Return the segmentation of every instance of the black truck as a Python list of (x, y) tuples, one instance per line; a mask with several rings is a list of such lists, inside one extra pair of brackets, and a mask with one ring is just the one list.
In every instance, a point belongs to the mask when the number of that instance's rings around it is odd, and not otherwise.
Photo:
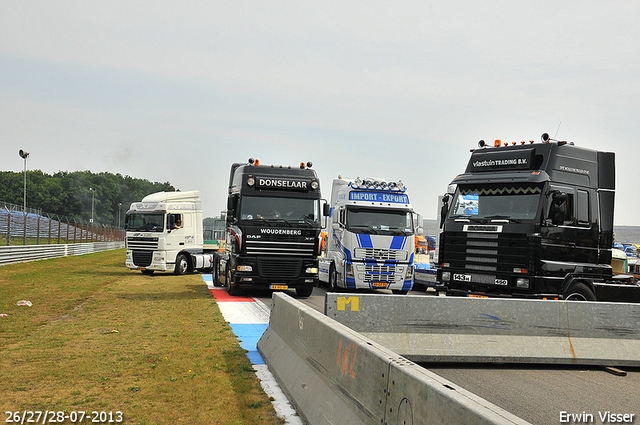
[(542, 143), (524, 142), (503, 145), (498, 139), (492, 148), (479, 141), (479, 148), (473, 150), (465, 172), (454, 178), (455, 192), (443, 195), (437, 280), (447, 287), (447, 295), (484, 296), (624, 302), (640, 302), (640, 289), (631, 276), (613, 274), (611, 264), (612, 256), (615, 183), (615, 154), (576, 146), (572, 143), (550, 139), (546, 132), (542, 137)]
[(240, 295), (245, 288), (259, 288), (279, 290), (294, 288), (299, 297), (309, 297), (318, 282), (318, 260), (322, 214), (320, 183), (311, 162), (301, 163), (299, 167), (260, 165), (258, 160), (249, 159), (248, 163), (233, 163), (230, 173), (226, 219), (226, 239), (224, 252), (219, 252), (214, 256), (213, 281), (215, 286), (226, 286), (229, 295)]

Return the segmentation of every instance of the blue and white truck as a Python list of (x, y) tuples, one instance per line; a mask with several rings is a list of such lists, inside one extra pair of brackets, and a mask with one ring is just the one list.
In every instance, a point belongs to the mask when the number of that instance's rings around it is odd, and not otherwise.
[(415, 241), (415, 233), (422, 234), (422, 217), (414, 212), (402, 181), (388, 181), (377, 178), (370, 178), (350, 180), (339, 177), (333, 181), (330, 206), (330, 217), (325, 256), (319, 257), (319, 279), (333, 290), (346, 289), (388, 289), (397, 294), (406, 294), (413, 287)]

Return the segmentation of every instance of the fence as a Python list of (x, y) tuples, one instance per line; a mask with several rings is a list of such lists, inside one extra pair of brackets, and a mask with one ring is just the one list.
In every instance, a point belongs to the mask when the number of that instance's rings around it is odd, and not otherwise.
[(49, 214), (30, 209), (24, 210), (21, 206), (0, 202), (0, 245), (5, 240), (7, 246), (16, 245), (20, 239), (23, 245), (60, 244), (72, 244), (96, 242), (123, 241), (125, 234), (124, 230), (109, 226), (92, 224), (71, 218), (63, 217), (53, 214)]
[(24, 262), (76, 255), (80, 255), (97, 252), (116, 249), (124, 247), (124, 241), (112, 241), (108, 242), (97, 242), (70, 244), (30, 245), (24, 246), (20, 245), (14, 246), (0, 246), (0, 265)]

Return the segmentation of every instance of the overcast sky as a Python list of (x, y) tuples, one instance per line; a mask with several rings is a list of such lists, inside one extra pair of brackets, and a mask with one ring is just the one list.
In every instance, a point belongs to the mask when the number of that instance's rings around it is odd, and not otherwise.
[(28, 168), (48, 172), (85, 170), (114, 173), (172, 184), (181, 191), (200, 189), (205, 216), (216, 216), (225, 208), (230, 164), (255, 157), (263, 164), (293, 165), (312, 160), (322, 182), (323, 197), (330, 198), (331, 180), (339, 176), (403, 179), (415, 210), (428, 218), (436, 218), (437, 200), (452, 179), (465, 168), (470, 152), (479, 140), (538, 141), (543, 132), (591, 148), (617, 152), (616, 225), (640, 225), (640, 204), (637, 163), (640, 157), (640, 2), (525, 1), (254, 1), (0, 1), (0, 171), (22, 171), (19, 148), (30, 152)]

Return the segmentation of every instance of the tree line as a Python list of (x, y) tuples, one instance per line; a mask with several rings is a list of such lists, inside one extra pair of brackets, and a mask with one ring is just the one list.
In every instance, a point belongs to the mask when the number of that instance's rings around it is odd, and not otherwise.
[[(34, 170), (26, 172), (26, 208), (41, 210), (45, 214), (54, 214), (76, 220), (89, 221), (92, 216), (92, 198), (93, 200), (93, 218), (95, 224), (114, 226), (123, 226), (125, 214), (132, 202), (140, 201), (144, 196), (156, 192), (177, 190), (168, 182), (162, 183), (104, 172), (94, 173), (88, 171), (60, 172), (50, 175), (38, 170)], [(0, 172), (0, 201), (22, 206), (24, 189), (24, 172)]]

